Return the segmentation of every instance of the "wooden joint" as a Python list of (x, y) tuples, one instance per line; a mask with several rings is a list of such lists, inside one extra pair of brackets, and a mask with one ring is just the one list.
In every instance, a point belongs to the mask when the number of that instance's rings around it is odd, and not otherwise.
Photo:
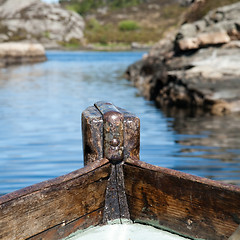
[(108, 223), (117, 220), (119, 224), (126, 220), (130, 220), (130, 215), (125, 191), (124, 178), (123, 170), (123, 166), (120, 162), (120, 164), (112, 164), (112, 167), (110, 177), (108, 181), (107, 186), (105, 198), (105, 204), (103, 216), (103, 223), (107, 224)]

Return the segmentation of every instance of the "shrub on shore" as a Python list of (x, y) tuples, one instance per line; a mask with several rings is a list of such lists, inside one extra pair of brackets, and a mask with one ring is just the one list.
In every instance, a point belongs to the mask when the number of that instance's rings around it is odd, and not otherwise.
[(132, 20), (124, 20), (120, 22), (119, 22), (118, 26), (119, 30), (124, 31), (132, 31), (136, 30), (140, 28), (138, 24), (136, 24), (138, 23)]

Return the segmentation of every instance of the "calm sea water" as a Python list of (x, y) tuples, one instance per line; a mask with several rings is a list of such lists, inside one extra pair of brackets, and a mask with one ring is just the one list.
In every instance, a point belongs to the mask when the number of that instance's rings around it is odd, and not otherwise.
[(127, 66), (142, 57), (143, 52), (64, 52), (52, 51), (47, 53), (48, 62), (31, 65), (9, 67), (0, 71), (0, 195), (4, 194), (41, 181), (56, 177), (77, 169), (83, 167), (83, 159), (80, 124), (80, 115), (83, 110), (97, 101), (101, 100), (112, 101), (115, 105), (125, 108), (139, 116), (141, 120), (141, 160), (154, 164), (217, 180), (234, 183), (240, 185), (240, 121), (239, 115), (220, 117), (204, 116), (196, 117), (180, 113), (163, 112), (155, 107), (151, 102), (145, 101), (123, 76)]

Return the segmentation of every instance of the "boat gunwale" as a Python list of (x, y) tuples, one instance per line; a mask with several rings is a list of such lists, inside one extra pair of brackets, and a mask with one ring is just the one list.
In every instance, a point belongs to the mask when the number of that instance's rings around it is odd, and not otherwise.
[(66, 183), (70, 181), (78, 178), (78, 177), (86, 175), (108, 164), (110, 164), (108, 160), (104, 158), (101, 159), (96, 161), (82, 168), (75, 170), (71, 172), (52, 179), (46, 180), (20, 189), (4, 195), (0, 197), (0, 205), (4, 204), (11, 201), (25, 196), (36, 192), (41, 191), (50, 187), (57, 186), (63, 183)]
[(240, 187), (196, 176), (175, 170), (149, 164), (144, 162), (131, 159), (127, 159), (124, 169), (125, 177), (125, 187), (130, 211), (131, 219), (135, 222), (139, 222), (172, 232), (179, 235), (187, 237), (191, 239), (228, 239), (238, 227), (240, 223), (240, 212), (238, 207), (240, 202)]
[(125, 165), (129, 165), (141, 168), (147, 170), (155, 172), (164, 172), (164, 174), (168, 174), (168, 175), (177, 177), (180, 179), (190, 180), (190, 181), (203, 184), (214, 187), (219, 188), (230, 191), (240, 193), (240, 187), (236, 185), (228, 184), (224, 183), (220, 181), (209, 179), (207, 178), (194, 175), (180, 171), (168, 168), (162, 167), (155, 165), (131, 158), (128, 158), (125, 163)]
[[(240, 187), (236, 186), (201, 177), (195, 176), (190, 174), (175, 170), (154, 165), (131, 158), (129, 158), (124, 161), (123, 168), (125, 165), (126, 169), (129, 166), (141, 169), (145, 171), (155, 172), (156, 173), (164, 176), (173, 177), (181, 182), (183, 180), (189, 181), (193, 183), (202, 184), (206, 186), (210, 191), (216, 189), (225, 192), (229, 191), (235, 194), (240, 195)], [(5, 195), (0, 198), (0, 207), (6, 203), (13, 201), (19, 198), (39, 192), (55, 186), (59, 186), (64, 183), (66, 183), (79, 177), (85, 176), (104, 166), (110, 166), (111, 164), (108, 159), (103, 158), (92, 163), (91, 163), (84, 167), (67, 174), (63, 175), (59, 177), (42, 182), (33, 185), (16, 191)], [(181, 232), (176, 231), (174, 232), (181, 235)], [(134, 218), (132, 215), (130, 219)]]

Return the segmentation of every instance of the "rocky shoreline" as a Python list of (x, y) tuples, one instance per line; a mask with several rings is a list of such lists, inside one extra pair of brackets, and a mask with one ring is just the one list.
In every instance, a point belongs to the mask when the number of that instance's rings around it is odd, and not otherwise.
[(40, 44), (34, 43), (36, 44), (26, 43), (20, 43), (10, 42), (8, 43), (0, 43), (0, 67), (6, 67), (10, 65), (29, 63), (31, 63), (42, 62), (46, 60), (45, 50), (43, 46)]
[(10, 65), (17, 64), (41, 62), (46, 60), (45, 49), (63, 49), (67, 46), (80, 46), (84, 41), (83, 31), (85, 24), (81, 16), (73, 11), (68, 11), (64, 9), (58, 4), (51, 4), (45, 3), (40, 0), (30, 0), (18, 1), (17, 5), (15, 0), (0, 0), (0, 67), (5, 67)]
[(239, 66), (240, 58), (240, 3), (236, 3), (231, 5), (219, 8), (210, 12), (201, 20), (191, 23), (183, 24), (177, 33), (172, 34), (158, 43), (143, 59), (129, 67), (126, 72), (128, 78), (140, 91), (145, 98), (149, 100), (153, 100), (159, 107), (198, 108), (216, 115), (222, 115), (227, 113), (240, 111), (240, 70)]
[(51, 4), (45, 3), (40, 0), (26, 0), (18, 1), (17, 5), (15, 0), (0, 0), (0, 42), (17, 42), (40, 43), (47, 49), (59, 48), (68, 45), (81, 45), (84, 41), (83, 31), (85, 26), (83, 18), (77, 13), (63, 9), (59, 4)]

